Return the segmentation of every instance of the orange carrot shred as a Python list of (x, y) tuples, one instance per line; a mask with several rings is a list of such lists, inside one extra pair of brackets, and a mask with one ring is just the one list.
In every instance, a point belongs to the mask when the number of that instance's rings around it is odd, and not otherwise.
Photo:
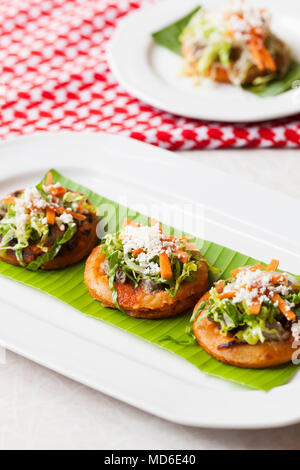
[(249, 313), (252, 314), (259, 314), (261, 309), (261, 302), (257, 299), (255, 299), (252, 304), (249, 308)]
[(236, 294), (236, 292), (225, 292), (223, 293), (222, 293), (218, 295), (217, 296), (218, 299), (224, 299), (229, 298), (227, 299), (234, 298)]
[(46, 210), (47, 223), (51, 225), (54, 225), (55, 223), (56, 215), (54, 210), (48, 207)]
[(66, 213), (72, 215), (73, 217), (74, 218), (78, 220), (85, 220), (86, 218), (86, 216), (82, 214), (76, 213), (67, 209), (62, 208), (57, 206), (54, 206), (53, 209), (56, 213), (61, 214)]
[(46, 182), (46, 186), (49, 186), (53, 184), (53, 176), (51, 172), (50, 171), (47, 175)]
[(4, 203), (8, 205), (13, 204), (15, 204), (16, 200), (16, 198), (12, 196), (7, 196), (9, 197), (5, 197), (3, 200)]
[(273, 302), (276, 303), (277, 303), (278, 307), (285, 317), (290, 321), (292, 321), (296, 319), (296, 315), (295, 314), (290, 308), (287, 304), (280, 296), (278, 293), (271, 293), (270, 296)]
[(273, 284), (276, 284), (280, 282), (285, 282), (286, 280), (286, 276), (282, 274), (277, 274), (279, 275), (273, 275), (271, 280)]
[(242, 268), (237, 268), (233, 270), (230, 272), (230, 273), (232, 277), (236, 277), (242, 270)]
[(185, 242), (185, 249), (191, 251), (198, 251), (198, 249), (196, 243), (190, 242)]
[(143, 252), (143, 249), (141, 248), (139, 249), (137, 249), (132, 252), (132, 256), (135, 258), (141, 253)]
[(66, 195), (67, 190), (61, 186), (59, 187), (52, 187), (49, 189), (49, 193), (50, 193), (55, 197), (59, 197), (64, 195), (65, 193)]
[(171, 266), (169, 258), (165, 252), (164, 252), (159, 255), (160, 266), (160, 270), (162, 279), (170, 279), (172, 276), (173, 275)]
[(300, 287), (300, 284), (293, 284), (295, 285), (291, 285), (291, 287), (294, 291), (298, 291)]
[(279, 261), (275, 259), (272, 259), (266, 270), (269, 271), (275, 271), (277, 270), (279, 265)]
[(182, 250), (178, 250), (180, 249), (176, 250), (176, 254), (177, 254), (179, 259), (183, 261), (183, 263), (187, 263), (189, 259), (189, 255), (185, 252)]
[(258, 44), (257, 41), (253, 40), (251, 40), (250, 43), (250, 51), (255, 63), (259, 70), (265, 70), (265, 67), (263, 58)]
[(264, 266), (260, 264), (256, 264), (252, 266), (251, 265), (250, 270), (253, 271), (260, 270), (264, 270), (266, 269), (265, 266)]
[(262, 45), (261, 51), (266, 68), (272, 71), (276, 71), (276, 67), (277, 68), (273, 58), (268, 50), (263, 46)]

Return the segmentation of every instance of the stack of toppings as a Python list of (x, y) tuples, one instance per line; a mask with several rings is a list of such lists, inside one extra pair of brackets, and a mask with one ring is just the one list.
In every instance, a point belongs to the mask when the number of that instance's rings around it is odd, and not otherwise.
[(185, 65), (183, 73), (200, 78), (206, 77), (220, 81), (229, 81), (237, 85), (252, 83), (256, 85), (266, 83), (279, 74), (284, 76), (291, 64), (291, 55), (289, 50), (279, 38), (272, 34), (270, 27), (270, 16), (266, 10), (249, 7), (243, 3), (228, 11), (207, 11), (201, 8), (194, 14), (180, 36)]
[[(26, 264), (23, 259), (23, 250), (29, 246), (37, 257), (45, 253), (49, 253), (49, 260), (52, 255), (57, 253), (61, 245), (68, 242), (74, 235), (77, 229), (76, 221), (86, 220), (86, 216), (81, 213), (83, 208), (94, 209), (88, 203), (87, 198), (83, 195), (68, 190), (59, 183), (53, 183), (53, 176), (50, 171), (44, 184), (42, 183), (34, 187), (19, 191), (2, 199), (1, 204), (0, 229), (0, 250), (9, 250), (14, 251), (19, 262), (23, 267)], [(76, 212), (80, 208), (80, 213)]]
[(265, 70), (276, 71), (276, 65), (270, 53), (265, 46), (264, 43), (270, 31), (270, 18), (268, 13), (263, 9), (258, 10), (253, 8), (244, 8), (246, 7), (225, 14), (225, 34), (238, 42), (245, 43), (248, 47), (254, 61), (259, 70)]
[[(144, 268), (144, 274), (154, 275), (161, 273), (162, 279), (168, 279), (172, 277), (172, 270), (170, 261), (170, 257), (174, 255), (184, 263), (189, 261), (189, 254), (181, 248), (184, 243), (186, 249), (196, 249), (195, 245), (186, 241), (186, 238), (179, 238), (170, 235), (164, 234), (160, 225), (155, 220), (151, 220), (152, 226), (141, 226), (128, 219), (124, 222), (124, 227), (119, 237), (122, 242), (125, 256), (129, 254), (133, 257), (140, 267)], [(159, 259), (159, 263), (153, 260)]]
[(284, 341), (289, 339), (291, 334), (298, 328), (296, 321), (300, 316), (300, 285), (298, 280), (293, 276), (285, 272), (277, 272), (279, 263), (277, 260), (272, 260), (268, 267), (258, 264), (239, 268), (231, 271), (231, 278), (219, 281), (211, 288), (207, 300), (203, 300), (196, 311), (194, 317), (196, 326), (205, 317), (217, 324), (223, 336), (233, 336), (236, 340), (253, 345), (267, 341)]
[(282, 296), (288, 296), (291, 292), (299, 290), (299, 284), (295, 278), (286, 273), (276, 273), (279, 263), (276, 259), (272, 261), (266, 270), (262, 265), (258, 264), (250, 267), (240, 268), (231, 272), (233, 279), (227, 284), (222, 280), (216, 287), (218, 292), (217, 299), (223, 299), (225, 303), (229, 299), (235, 304), (245, 302), (248, 307), (249, 314), (259, 314), (262, 306), (263, 302), (272, 302), (289, 321), (295, 320), (296, 316), (292, 309), (296, 306), (287, 300), (283, 300)]

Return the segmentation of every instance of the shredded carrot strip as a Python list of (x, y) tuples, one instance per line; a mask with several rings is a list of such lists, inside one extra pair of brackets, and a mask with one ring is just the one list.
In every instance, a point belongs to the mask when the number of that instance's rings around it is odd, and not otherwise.
[(222, 293), (218, 295), (217, 294), (217, 298), (222, 299), (227, 299), (225, 298), (231, 299), (229, 298), (234, 298), (236, 294), (236, 292), (224, 292), (226, 293)]
[(223, 280), (219, 281), (215, 284), (215, 286), (216, 290), (218, 294), (221, 294), (223, 292), (225, 285), (225, 281)]
[(230, 273), (232, 277), (236, 277), (242, 270), (242, 268), (238, 268), (233, 270), (230, 272)]
[(254, 61), (257, 66), (261, 71), (265, 70), (264, 60), (263, 59), (261, 51), (258, 45), (257, 41), (252, 39), (251, 41), (250, 39), (250, 51), (254, 60)]
[(178, 250), (180, 249), (176, 250), (176, 253), (178, 256), (183, 262), (183, 263), (187, 263), (189, 259), (189, 255), (185, 252), (182, 250)]
[(170, 261), (166, 253), (164, 252), (159, 255), (160, 267), (161, 277), (164, 279), (169, 279), (171, 278), (173, 274), (172, 271)]
[(135, 258), (141, 253), (143, 252), (143, 249), (141, 248), (136, 250), (135, 249), (132, 253), (132, 256)]
[(249, 313), (252, 314), (259, 314), (261, 309), (261, 302), (257, 299), (255, 299), (252, 304), (249, 308)]
[(48, 207), (46, 210), (47, 223), (51, 225), (54, 225), (55, 223), (56, 215), (54, 210)]
[(279, 260), (273, 259), (268, 266), (266, 270), (269, 271), (276, 271), (278, 268), (279, 264)]
[(3, 200), (4, 203), (8, 205), (13, 204), (15, 204), (16, 200), (16, 198), (12, 196), (7, 196), (9, 197), (5, 197)]
[(72, 215), (73, 217), (74, 218), (78, 220), (85, 220), (86, 218), (87, 217), (81, 214), (77, 213), (76, 213), (67, 209), (62, 208), (57, 206), (54, 206), (50, 208), (53, 209), (56, 213), (60, 214), (67, 213)]
[(264, 266), (260, 264), (256, 264), (254, 265), (249, 268), (251, 271), (264, 270), (265, 270), (265, 266)]
[(50, 193), (55, 197), (64, 196), (62, 195), (66, 194), (67, 190), (61, 186), (62, 187), (50, 187), (49, 192)]
[(282, 274), (277, 274), (279, 275), (274, 275), (271, 280), (273, 284), (276, 284), (280, 282), (284, 282), (286, 281), (286, 277)]
[(299, 290), (300, 286), (300, 284), (295, 284), (297, 285), (292, 285), (291, 288), (295, 291)]
[(46, 186), (49, 186), (53, 184), (53, 176), (51, 172), (49, 172), (46, 179)]
[(289, 307), (286, 303), (280, 296), (278, 293), (271, 293), (270, 296), (273, 302), (278, 304), (278, 307), (285, 317), (290, 321), (297, 319), (295, 314)]
[[(255, 265), (249, 267), (249, 270), (252, 271), (261, 270), (265, 270), (265, 267), (263, 265), (259, 264), (255, 264)], [(232, 270), (230, 273), (232, 277), (236, 277), (240, 272), (246, 269), (247, 268), (239, 268)]]

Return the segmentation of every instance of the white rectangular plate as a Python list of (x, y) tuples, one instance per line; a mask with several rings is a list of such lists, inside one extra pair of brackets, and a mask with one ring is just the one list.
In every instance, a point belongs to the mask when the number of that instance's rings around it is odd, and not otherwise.
[[(299, 240), (298, 201), (210, 169), (200, 163), (186, 162), (184, 158), (136, 141), (103, 134), (68, 133), (64, 134), (38, 134), (0, 145), (1, 168), (0, 195), (36, 182), (52, 167), (78, 182), (107, 197), (142, 211), (178, 228), (237, 250), (267, 262), (273, 257), (280, 258), (282, 268), (294, 272), (300, 272)], [(173, 354), (106, 323), (86, 317), (67, 305), (43, 293), (0, 276), (0, 344), (20, 354), (76, 380), (158, 416), (186, 425), (226, 428), (256, 428), (280, 426), (300, 421), (299, 390), (299, 373), (288, 384), (266, 393), (247, 389), (206, 375), (190, 364)], [(278, 213), (281, 221), (277, 227)], [(285, 402), (284, 408), (277, 404)]]

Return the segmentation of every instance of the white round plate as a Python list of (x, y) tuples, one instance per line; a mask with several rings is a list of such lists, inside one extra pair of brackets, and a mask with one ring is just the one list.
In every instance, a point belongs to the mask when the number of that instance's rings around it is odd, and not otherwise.
[[(221, 1), (216, 0), (163, 0), (152, 6), (148, 6), (131, 14), (122, 21), (116, 31), (108, 47), (108, 57), (111, 69), (122, 86), (133, 95), (146, 102), (165, 111), (192, 118), (223, 121), (228, 122), (248, 122), (279, 118), (300, 112), (300, 88), (289, 91), (275, 97), (261, 98), (232, 85), (213, 84), (212, 86), (195, 86), (192, 79), (180, 76), (182, 60), (179, 56), (154, 43), (151, 34), (182, 17), (199, 4), (211, 9), (220, 8)], [(289, 0), (287, 10), (287, 3), (280, 0), (248, 0), (251, 4), (268, 8), (272, 15), (272, 30), (292, 47), (296, 60), (300, 60), (300, 2), (296, 0)]]

